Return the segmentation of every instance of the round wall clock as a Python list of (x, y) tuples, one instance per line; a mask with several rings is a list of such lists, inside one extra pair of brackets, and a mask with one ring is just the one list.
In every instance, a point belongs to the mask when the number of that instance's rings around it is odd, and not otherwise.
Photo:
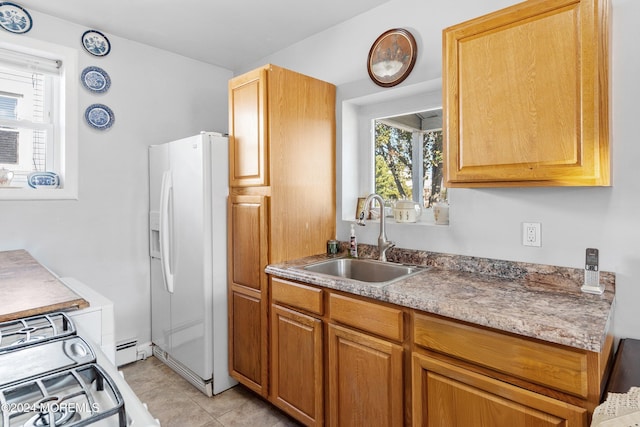
[(367, 66), (369, 75), (374, 82), (380, 86), (387, 87), (395, 86), (407, 78), (414, 66), (417, 54), (417, 47), (416, 42), (412, 34), (408, 31), (404, 29), (391, 29), (379, 36), (373, 44), (369, 52)]

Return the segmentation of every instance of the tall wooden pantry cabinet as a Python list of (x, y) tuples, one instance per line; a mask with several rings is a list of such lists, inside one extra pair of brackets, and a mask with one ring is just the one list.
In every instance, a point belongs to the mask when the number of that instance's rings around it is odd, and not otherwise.
[(335, 87), (331, 84), (273, 65), (267, 65), (231, 79), (229, 83), (229, 169), (230, 193), (228, 206), (229, 302), (229, 362), (231, 375), (241, 383), (264, 396), (268, 397), (268, 280), (264, 270), (266, 265), (325, 252), (327, 240), (335, 238)]

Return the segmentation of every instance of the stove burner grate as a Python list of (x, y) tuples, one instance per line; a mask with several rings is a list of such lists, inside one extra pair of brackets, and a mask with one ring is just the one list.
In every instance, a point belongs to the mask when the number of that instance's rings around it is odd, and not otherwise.
[(48, 314), (30, 317), (7, 322), (0, 323), (0, 354), (30, 345), (37, 342), (43, 342), (48, 340), (76, 334), (75, 328), (68, 316), (63, 313)]
[(126, 427), (127, 421), (123, 398), (113, 381), (99, 365), (91, 363), (52, 374), (45, 375), (31, 380), (0, 389), (0, 403), (2, 407), (2, 418), (0, 422), (1, 427), (22, 426), (26, 427), (45, 426), (83, 427), (95, 424), (122, 427)]
[[(22, 427), (32, 427), (55, 426), (73, 425), (72, 423), (79, 419), (77, 412), (71, 409), (67, 409), (63, 410), (59, 410), (55, 412), (41, 412), (35, 415), (26, 422)], [(53, 417), (53, 420), (50, 418)]]

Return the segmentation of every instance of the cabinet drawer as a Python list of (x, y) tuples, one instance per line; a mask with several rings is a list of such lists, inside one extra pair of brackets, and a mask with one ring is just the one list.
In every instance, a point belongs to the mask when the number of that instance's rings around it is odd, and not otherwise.
[(320, 315), (323, 315), (323, 309), (322, 290), (320, 289), (272, 277), (271, 280), (271, 296), (272, 300), (286, 305)]
[[(587, 409), (577, 406), (503, 382), (449, 363), (416, 353), (412, 356), (413, 364), (413, 426), (420, 426), (512, 426), (563, 427), (587, 427)], [(447, 424), (441, 420), (456, 420)]]
[(587, 371), (587, 356), (585, 352), (543, 343), (483, 329), (414, 312), (414, 344), (439, 352), (542, 385), (583, 397), (587, 397), (588, 392)]
[(329, 303), (330, 319), (387, 338), (401, 342), (404, 336), (403, 329), (403, 314), (402, 310), (397, 309), (374, 303), (364, 301), (349, 297), (331, 293), (329, 297)]

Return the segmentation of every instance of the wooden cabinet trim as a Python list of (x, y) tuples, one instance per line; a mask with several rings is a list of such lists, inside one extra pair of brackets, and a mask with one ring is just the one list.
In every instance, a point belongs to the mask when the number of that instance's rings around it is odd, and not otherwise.
[(324, 310), (323, 301), (323, 293), (322, 289), (309, 286), (275, 277), (271, 277), (271, 286), (270, 288), (272, 301), (280, 303), (318, 315), (323, 315)]
[(440, 318), (414, 313), (414, 344), (454, 357), (465, 360), (536, 383), (585, 398), (589, 396), (588, 383), (588, 360), (586, 352), (530, 340)]
[(331, 320), (360, 329), (364, 331), (396, 341), (401, 342), (404, 338), (404, 332), (403, 311), (399, 309), (338, 294), (332, 292), (329, 296), (329, 316)]

